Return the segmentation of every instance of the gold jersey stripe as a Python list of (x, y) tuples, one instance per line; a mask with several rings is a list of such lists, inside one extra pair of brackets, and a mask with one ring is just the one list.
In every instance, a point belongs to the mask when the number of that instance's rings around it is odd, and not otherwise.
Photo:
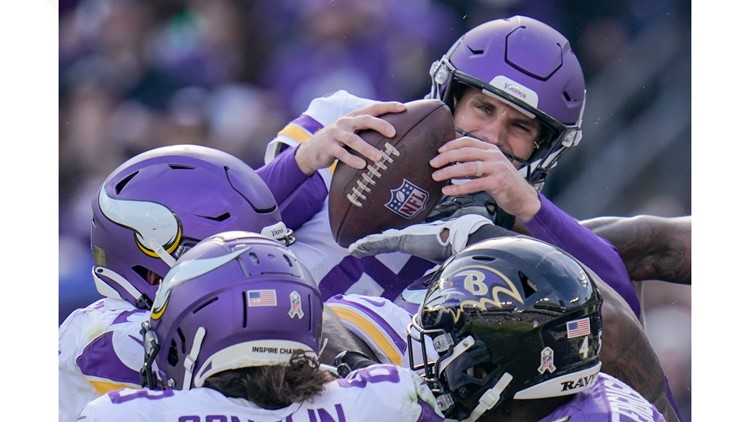
[(125, 388), (141, 388), (141, 386), (136, 384), (121, 383), (117, 383), (109, 381), (102, 381), (98, 380), (88, 379), (89, 383), (94, 387), (98, 395), (102, 395), (109, 392), (120, 389)]
[(371, 322), (352, 310), (335, 305), (329, 303), (329, 305), (341, 319), (357, 327), (367, 334), (368, 336), (388, 358), (392, 364), (401, 366), (402, 362), (401, 354), (391, 343), (385, 335)]
[(302, 143), (308, 139), (312, 136), (308, 131), (299, 126), (295, 124), (289, 124), (281, 130), (277, 135), (282, 135), (287, 136), (293, 139), (298, 142)]
[[(277, 135), (282, 135), (287, 136), (300, 143), (303, 143), (313, 136), (305, 129), (295, 124), (289, 124), (281, 130)], [(338, 161), (334, 161), (334, 162), (328, 169), (332, 175), (334, 171)]]

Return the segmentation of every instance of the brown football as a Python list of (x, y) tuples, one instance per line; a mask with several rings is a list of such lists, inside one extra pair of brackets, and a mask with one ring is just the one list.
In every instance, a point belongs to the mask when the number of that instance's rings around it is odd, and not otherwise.
[(332, 234), (337, 243), (344, 247), (367, 235), (393, 228), (399, 229), (423, 221), (442, 196), (441, 189), (448, 182), (435, 182), (430, 175), (436, 170), (428, 163), (437, 153), (438, 148), (456, 136), (451, 111), (443, 102), (433, 99), (425, 99), (405, 103), (407, 111), (379, 116), (393, 125), (397, 135), (388, 139), (376, 131), (370, 130), (359, 132), (360, 137), (383, 152), (383, 157), (378, 163), (365, 159), (369, 164), (363, 169), (356, 169), (341, 162), (337, 164), (332, 177), (329, 200), (329, 217)]

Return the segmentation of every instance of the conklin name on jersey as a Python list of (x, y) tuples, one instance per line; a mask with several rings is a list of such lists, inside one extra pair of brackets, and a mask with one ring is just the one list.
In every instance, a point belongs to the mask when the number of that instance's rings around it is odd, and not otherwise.
[(207, 388), (158, 391), (127, 389), (111, 392), (93, 401), (84, 409), (80, 420), (117, 422), (152, 421), (197, 422), (251, 422), (313, 422), (328, 421), (332, 422), (379, 421), (443, 421), (442, 416), (436, 408), (435, 398), (419, 376), (404, 368), (381, 364), (355, 371), (346, 378), (329, 382), (323, 392), (312, 400), (293, 404), (285, 408), (273, 410), (263, 409), (244, 399), (226, 397), (214, 390)]

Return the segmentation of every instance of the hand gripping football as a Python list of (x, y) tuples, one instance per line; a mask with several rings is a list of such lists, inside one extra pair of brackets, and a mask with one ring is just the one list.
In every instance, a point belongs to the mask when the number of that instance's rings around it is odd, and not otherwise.
[(406, 111), (399, 113), (391, 113), (379, 116), (394, 126), (396, 133), (394, 137), (388, 138), (373, 130), (358, 132), (361, 138), (382, 151), (382, 159), (377, 162), (366, 160), (369, 164), (361, 171), (339, 161), (334, 171), (330, 189), (329, 206), (329, 218), (332, 235), (338, 244), (345, 247), (364, 236), (393, 228), (398, 229), (422, 222), (442, 197), (441, 189), (448, 182), (435, 182), (430, 175), (436, 170), (430, 166), (429, 160), (436, 156), (438, 148), (456, 136), (451, 111), (441, 100), (425, 99), (405, 103)]

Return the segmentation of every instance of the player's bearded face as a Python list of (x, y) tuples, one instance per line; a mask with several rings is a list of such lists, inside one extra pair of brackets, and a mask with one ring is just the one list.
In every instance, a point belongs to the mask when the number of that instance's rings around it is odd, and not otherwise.
[[(471, 136), (496, 145), (503, 151), (521, 159), (526, 160), (531, 156), (535, 148), (535, 143), (540, 137), (541, 129), (539, 121), (525, 115), (508, 104), (485, 94), (475, 88), (469, 87), (455, 106), (454, 121), (456, 126)], [(520, 167), (522, 163), (515, 161), (516, 167)]]

